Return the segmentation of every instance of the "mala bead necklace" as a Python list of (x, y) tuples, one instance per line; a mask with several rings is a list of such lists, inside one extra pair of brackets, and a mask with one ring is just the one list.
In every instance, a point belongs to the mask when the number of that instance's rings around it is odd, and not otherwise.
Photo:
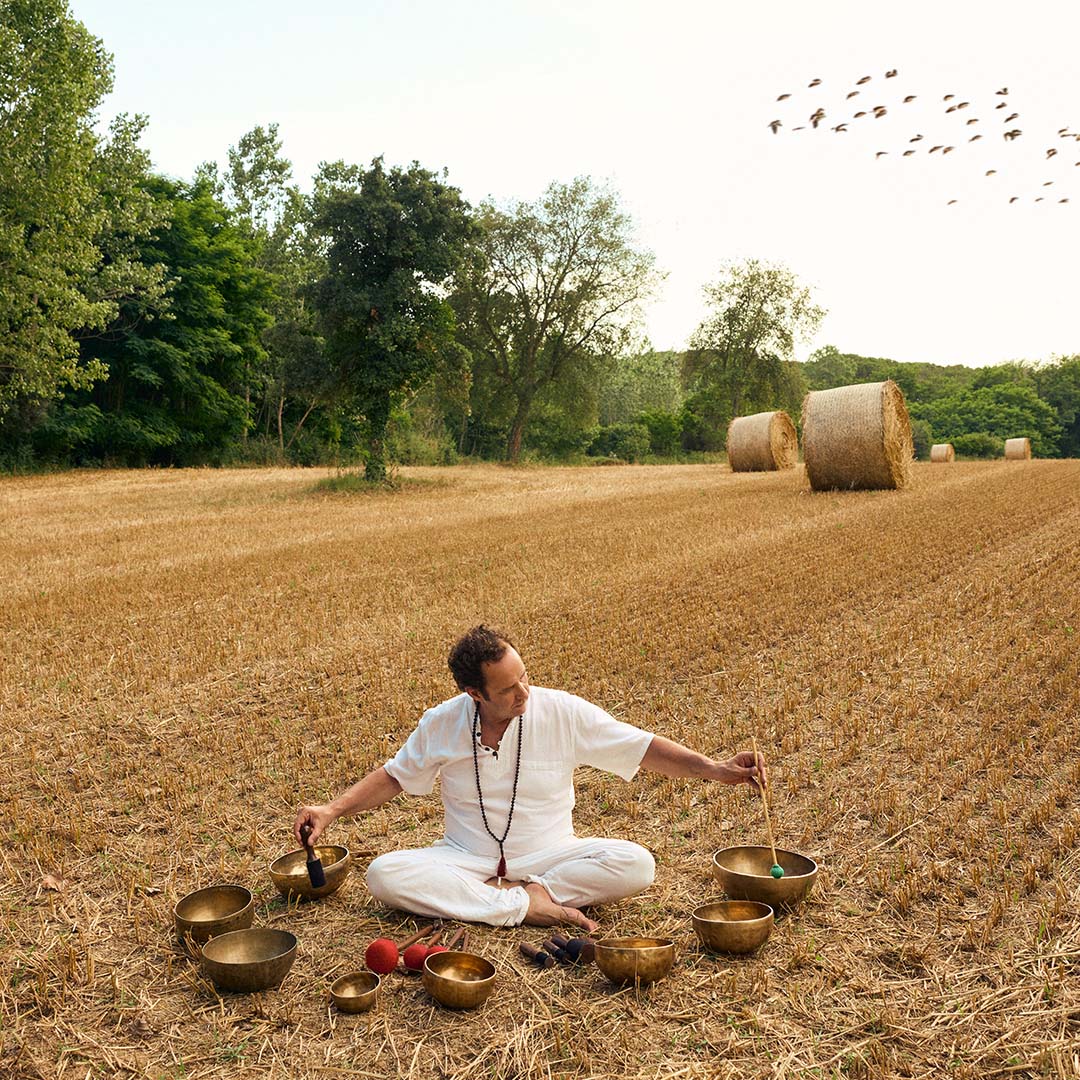
[(516, 795), (520, 770), (524, 713), (519, 718), (519, 723), (516, 760), (512, 792), (506, 825), (501, 838), (495, 835), (489, 826), (483, 799), (479, 771), (477, 746), (479, 734), (480, 708), (477, 702), (474, 715), (472, 747), (476, 785), (483, 824), (490, 837), (498, 844), (500, 855), (496, 873), (497, 880), (500, 886), (507, 873), (504, 851), (504, 845), (510, 829), (516, 801)]

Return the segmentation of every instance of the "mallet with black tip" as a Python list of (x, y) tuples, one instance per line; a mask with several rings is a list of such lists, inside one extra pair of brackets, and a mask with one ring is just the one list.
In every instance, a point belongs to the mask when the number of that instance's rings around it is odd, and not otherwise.
[(580, 937), (569, 939), (561, 935), (552, 935), (550, 940), (569, 955), (574, 964), (585, 965), (595, 962), (595, 942), (588, 938)]
[(321, 888), (327, 883), (323, 866), (314, 846), (310, 844), (309, 838), (312, 831), (312, 825), (305, 823), (300, 830), (301, 839), (307, 853), (307, 859), (306, 866), (311, 886), (316, 889)]
[(542, 943), (542, 948), (561, 963), (570, 965), (573, 961), (569, 953), (559, 946), (551, 939), (545, 939)]
[(529, 959), (532, 965), (542, 969), (553, 967), (555, 963), (554, 957), (542, 949), (535, 946), (527, 942), (520, 942), (519, 949), (522, 955)]

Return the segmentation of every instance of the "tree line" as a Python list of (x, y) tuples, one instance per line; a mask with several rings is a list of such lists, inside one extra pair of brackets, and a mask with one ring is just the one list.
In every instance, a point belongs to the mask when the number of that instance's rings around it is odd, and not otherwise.
[(419, 165), (321, 163), (307, 193), (295, 182), (275, 124), (252, 129), (229, 150), (225, 167), (203, 164), (189, 181), (157, 175), (140, 143), (146, 118), (120, 116), (103, 135), (95, 131), (96, 111), (112, 86), (112, 61), (103, 44), (71, 16), (65, 0), (4, 0), (0, 5), (0, 466), (363, 462), (367, 478), (381, 481), (390, 462), (449, 463), (459, 459), (681, 459), (721, 452), (730, 418), (767, 408), (786, 408), (796, 420), (806, 390), (892, 377), (909, 399), (920, 454), (934, 441), (952, 441), (960, 454), (998, 454), (1003, 438), (1028, 434), (1038, 455), (1080, 453), (1080, 358), (978, 369), (899, 363), (820, 349), (805, 365), (793, 361), (795, 345), (812, 337), (825, 313), (789, 269), (751, 260), (726, 265), (705, 291), (708, 312), (682, 352), (653, 351), (640, 335), (641, 309), (662, 280), (651, 254), (640, 247), (616, 192), (585, 177), (551, 184), (538, 200), (470, 205), (445, 174)]

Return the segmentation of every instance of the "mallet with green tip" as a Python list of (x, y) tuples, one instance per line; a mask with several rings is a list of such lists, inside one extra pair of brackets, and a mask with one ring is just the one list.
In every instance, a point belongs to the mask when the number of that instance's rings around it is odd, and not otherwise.
[[(763, 804), (768, 835), (773, 861), (770, 873), (775, 880), (784, 876), (784, 869), (778, 862), (769, 811), (768, 799), (765, 786), (759, 778), (755, 778), (759, 788)], [(755, 768), (757, 768), (759, 759), (756, 738), (752, 734), (752, 744), (755, 760)]]

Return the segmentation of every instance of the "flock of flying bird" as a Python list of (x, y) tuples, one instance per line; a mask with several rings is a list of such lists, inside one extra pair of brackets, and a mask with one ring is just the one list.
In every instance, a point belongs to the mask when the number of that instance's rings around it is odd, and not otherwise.
[[(962, 112), (972, 107), (972, 101), (958, 99), (958, 95), (949, 92), (941, 98), (941, 115), (956, 114), (952, 123), (953, 132), (948, 138), (928, 139), (921, 133), (912, 133), (906, 148), (899, 152), (900, 157), (911, 157), (923, 151), (928, 155), (939, 153), (942, 158), (957, 150), (1000, 135), (1005, 143), (1012, 143), (1024, 136), (1024, 130), (1017, 125), (1021, 115), (1010, 106), (1008, 87), (1002, 87), (993, 94), (997, 102), (989, 112), (989, 117), (978, 117)], [(829, 115), (814, 93), (816, 106), (803, 121), (788, 129), (792, 131), (821, 130), (844, 135), (852, 125), (883, 119), (893, 107), (894, 115), (918, 100), (917, 94), (888, 95), (897, 99), (886, 104), (863, 104), (855, 99), (871, 100), (873, 76), (865, 75), (856, 81), (840, 106), (842, 116)], [(1069, 203), (1069, 197), (1057, 197), (1048, 190), (1056, 184), (1053, 178), (1041, 182), (1042, 194), (1030, 197), (1035, 202)], [(1080, 134), (1065, 127), (1057, 130), (1057, 139), (1080, 142)], [(1066, 148), (1059, 144), (1045, 148), (1045, 163), (1058, 156)], [(797, 104), (791, 92), (778, 95), (777, 103), (787, 103), (786, 110)], [(782, 119), (773, 119), (767, 126), (777, 135), (785, 125)], [(812, 78), (806, 89), (812, 92), (823, 85), (822, 78)], [(884, 73), (884, 80), (895, 79), (899, 73), (895, 68)], [(874, 156), (879, 159), (891, 154), (892, 150), (877, 150)], [(999, 168), (985, 169), (985, 177), (996, 177)], [(1010, 195), (1007, 201), (1011, 204), (1024, 200), (1021, 195)], [(992, 125), (995, 120), (1000, 125), (995, 135)], [(887, 93), (881, 91), (874, 97), (885, 98)], [(948, 199), (948, 205), (954, 205), (959, 199)], [(918, 145), (928, 142), (934, 143), (928, 147)], [(996, 115), (1001, 109), (1005, 111), (1000, 118)], [(1074, 164), (1080, 168), (1080, 159)]]

